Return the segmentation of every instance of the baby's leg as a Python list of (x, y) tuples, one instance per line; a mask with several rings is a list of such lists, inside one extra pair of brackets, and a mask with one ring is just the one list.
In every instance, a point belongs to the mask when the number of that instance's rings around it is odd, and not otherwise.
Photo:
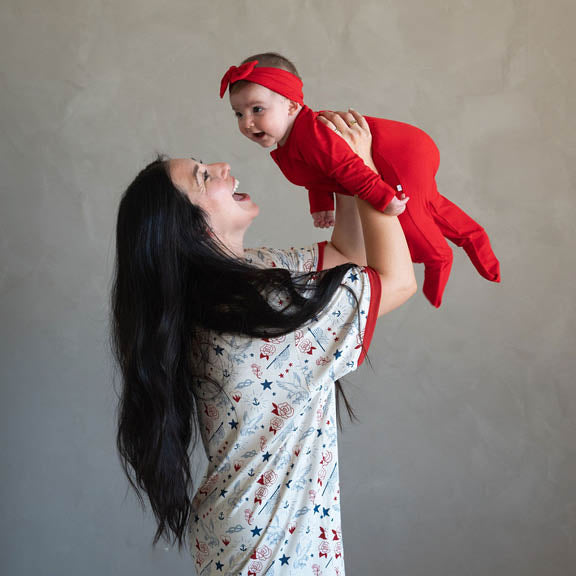
[(450, 274), (453, 258), (452, 251), (434, 220), (425, 207), (412, 199), (407, 205), (405, 212), (398, 217), (404, 231), (413, 262), (424, 263), (425, 268), (423, 292), (427, 299), (436, 307), (441, 306), (443, 293)]
[(480, 275), (489, 280), (496, 282), (500, 282), (500, 271), (499, 262), (492, 250), (488, 236), (483, 228), (475, 221), (456, 205), (440, 194), (434, 201), (431, 209), (435, 221), (445, 237), (464, 249)]

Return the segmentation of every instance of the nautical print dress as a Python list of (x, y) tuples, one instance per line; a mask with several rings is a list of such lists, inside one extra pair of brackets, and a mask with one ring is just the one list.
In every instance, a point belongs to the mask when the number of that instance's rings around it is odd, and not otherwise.
[[(379, 276), (370, 268), (353, 267), (349, 270), (328, 306), (315, 320), (292, 333), (280, 337), (259, 339), (227, 334), (209, 333), (209, 376), (223, 386), (223, 392), (202, 394), (198, 407), (202, 438), (209, 461), (206, 473), (194, 499), (194, 513), (189, 527), (190, 544), (198, 576), (272, 576), (285, 575), (328, 576), (345, 575), (341, 531), (337, 431), (334, 381), (357, 368), (366, 353), (376, 321), (380, 291)], [(253, 264), (302, 272), (321, 269), (323, 247), (321, 243), (310, 248), (284, 250), (264, 249), (248, 251), (247, 260)]]

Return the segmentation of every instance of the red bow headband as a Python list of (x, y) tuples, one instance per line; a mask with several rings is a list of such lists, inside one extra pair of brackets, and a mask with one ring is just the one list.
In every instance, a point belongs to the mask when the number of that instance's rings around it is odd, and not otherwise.
[(303, 105), (303, 85), (302, 80), (295, 75), (285, 70), (276, 68), (266, 67), (256, 67), (257, 61), (251, 61), (237, 67), (232, 65), (222, 78), (220, 88), (220, 97), (223, 97), (228, 87), (241, 80), (259, 84), (299, 104)]

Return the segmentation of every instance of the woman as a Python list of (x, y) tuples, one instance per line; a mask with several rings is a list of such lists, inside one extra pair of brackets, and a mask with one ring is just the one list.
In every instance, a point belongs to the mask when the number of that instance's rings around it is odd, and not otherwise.
[[(164, 537), (182, 545), (188, 532), (198, 574), (307, 574), (344, 574), (339, 503), (336, 400), (341, 389), (337, 380), (357, 367), (365, 357), (376, 319), (406, 301), (417, 290), (406, 241), (396, 217), (382, 214), (360, 199), (338, 196), (335, 228), (330, 241), (302, 250), (245, 250), (242, 239), (259, 210), (247, 194), (241, 192), (226, 163), (205, 165), (192, 159), (158, 160), (143, 170), (125, 192), (120, 204), (117, 228), (117, 260), (113, 299), (115, 352), (122, 372), (123, 388), (119, 415), (118, 446), (124, 468), (138, 494), (146, 492), (158, 524), (155, 540)], [(370, 150), (371, 135), (362, 115), (350, 113), (327, 113), (321, 120), (339, 133), (374, 171)], [(208, 467), (192, 501), (192, 473), (188, 453), (200, 433), (208, 458)]]

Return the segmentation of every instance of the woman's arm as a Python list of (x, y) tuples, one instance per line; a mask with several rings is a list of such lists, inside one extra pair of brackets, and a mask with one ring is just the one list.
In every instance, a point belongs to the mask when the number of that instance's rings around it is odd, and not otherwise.
[(324, 268), (330, 268), (340, 264), (351, 262), (363, 266), (367, 264), (361, 220), (358, 211), (356, 199), (353, 197), (336, 194), (336, 210), (335, 223), (330, 241), (326, 245), (324, 253)]
[[(349, 205), (342, 206), (340, 223), (336, 212), (336, 223), (331, 242), (327, 245), (324, 256), (325, 268), (349, 261), (364, 264), (349, 257), (354, 254), (358, 258), (362, 251), (358, 249), (359, 234), (362, 234), (365, 254), (365, 262), (377, 272), (380, 278), (382, 287), (379, 316), (399, 306), (415, 293), (417, 287), (410, 255), (405, 238), (397, 217), (385, 214), (377, 210), (365, 201), (355, 197), (356, 209)], [(321, 120), (330, 127), (337, 130), (368, 167), (376, 171), (371, 154), (371, 137), (368, 125), (363, 117), (355, 111), (345, 113), (335, 113), (325, 112)]]
[[(350, 262), (360, 265), (367, 265), (362, 226), (355, 197), (336, 194), (336, 218), (331, 240), (326, 246), (324, 254), (324, 269)], [(342, 137), (356, 155), (373, 171), (377, 174), (377, 170), (372, 160), (371, 149), (372, 138), (369, 130), (351, 132), (345, 135), (340, 132)], [(330, 120), (339, 117), (348, 129), (348, 122), (354, 122), (353, 113), (336, 113), (327, 111), (320, 114), (317, 119), (335, 131), (337, 126)]]

